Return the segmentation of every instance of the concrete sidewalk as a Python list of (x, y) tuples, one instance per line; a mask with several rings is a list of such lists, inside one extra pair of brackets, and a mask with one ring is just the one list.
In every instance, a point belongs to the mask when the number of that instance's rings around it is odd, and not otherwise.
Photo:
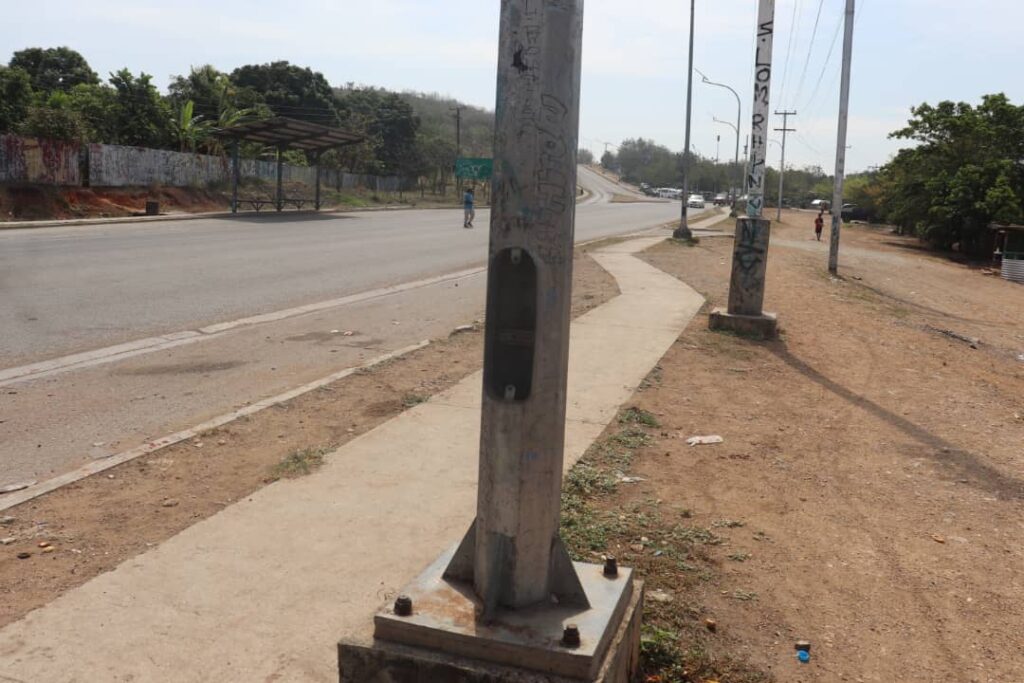
[[(146, 553), (97, 578), (0, 631), (0, 681), (337, 681), (335, 645), (339, 637), (368, 638), (373, 611), (465, 532), (474, 514), (481, 376), (476, 372), (448, 391), (408, 411), (339, 449), (316, 475), (272, 484)], [(691, 288), (636, 258), (634, 254), (660, 241), (661, 237), (641, 237), (590, 252), (618, 281), (622, 294), (573, 322), (565, 464), (567, 468), (581, 456), (701, 307), (704, 299)]]

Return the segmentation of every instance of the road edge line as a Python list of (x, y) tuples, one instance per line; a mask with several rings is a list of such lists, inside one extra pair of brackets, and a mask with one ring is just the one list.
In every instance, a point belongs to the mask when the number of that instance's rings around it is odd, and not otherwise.
[(237, 410), (213, 418), (198, 425), (147, 442), (134, 448), (86, 464), (70, 472), (57, 476), (18, 492), (4, 495), (0, 500), (0, 513), (63, 487), (145, 455), (182, 442), (204, 432), (288, 401), (351, 375), (426, 347), (430, 344), (430, 340), (425, 340), (376, 357), (363, 365), (350, 367), (272, 397), (261, 400)]

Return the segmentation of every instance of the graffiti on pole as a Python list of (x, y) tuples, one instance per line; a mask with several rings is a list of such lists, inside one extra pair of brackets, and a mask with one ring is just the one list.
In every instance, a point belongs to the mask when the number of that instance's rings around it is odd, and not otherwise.
[(775, 0), (759, 0), (758, 22), (757, 27), (753, 110), (752, 119), (750, 163), (747, 180), (748, 192), (747, 215), (751, 217), (761, 217), (764, 206), (764, 186), (766, 167), (768, 121), (772, 70), (772, 59)]

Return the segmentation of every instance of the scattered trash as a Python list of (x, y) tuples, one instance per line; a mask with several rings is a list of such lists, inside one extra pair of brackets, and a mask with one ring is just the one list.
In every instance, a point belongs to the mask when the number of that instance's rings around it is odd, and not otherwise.
[(810, 653), (806, 651), (800, 651), (797, 653), (797, 657), (800, 662), (805, 664), (810, 662)]
[(931, 537), (935, 542), (942, 544), (946, 543), (946, 539), (943, 536), (935, 534), (932, 534)]
[(707, 436), (694, 436), (687, 439), (686, 443), (691, 446), (704, 445), (709, 445), (723, 443), (724, 439), (718, 435), (711, 435)]
[(0, 518), (0, 525), (8, 526), (14, 524), (16, 520), (16, 518), (12, 516), (5, 516), (2, 518)]
[(630, 544), (630, 549), (634, 551), (634, 552), (641, 553), (645, 550), (643, 544), (632, 544), (631, 546)]
[(10, 493), (29, 488), (37, 483), (34, 479), (31, 481), (22, 482), (6, 485), (0, 488), (0, 494)]
[(94, 442), (93, 441), (92, 446), (97, 448), (101, 447), (105, 445), (105, 442)]
[(674, 596), (667, 592), (659, 589), (648, 592), (645, 597), (654, 602), (664, 604), (672, 603), (674, 600)]
[(474, 331), (476, 329), (474, 325), (471, 324), (467, 325), (461, 325), (454, 328), (452, 334), (457, 334)]
[(48, 546), (41, 551), (45, 554), (48, 553), (56, 552), (56, 548), (53, 546)]
[(332, 334), (339, 334), (340, 332), (341, 331), (337, 329), (333, 329), (329, 332)]
[(715, 620), (707, 617), (704, 621), (704, 625), (707, 630), (713, 633), (717, 632), (717, 624)]
[(6, 538), (0, 539), (0, 545), (8, 545), (12, 544), (17, 541), (16, 537), (8, 537)]
[(178, 506), (179, 502), (175, 499), (167, 499), (162, 502), (162, 507), (170, 508)]
[(647, 480), (641, 477), (635, 476), (629, 476), (619, 473), (618, 480), (621, 483), (627, 483), (625, 484), (643, 482)]
[(810, 652), (811, 648), (811, 642), (806, 640), (798, 640), (795, 644), (795, 648), (797, 651)]
[(23, 552), (25, 551), (17, 553), (17, 558), (20, 559), (27, 559), (31, 557), (31, 553), (29, 552)]
[(1024, 362), (1024, 353), (1022, 353), (1017, 355), (1017, 360), (1021, 362)]
[(39, 548), (46, 548), (51, 546), (50, 542), (46, 541), (41, 541), (37, 544)]
[(350, 330), (349, 331), (345, 331), (343, 334), (343, 336), (350, 337), (355, 335), (355, 332)]
[(654, 554), (653, 553), (654, 557), (659, 557), (665, 554), (663, 550), (658, 550)]

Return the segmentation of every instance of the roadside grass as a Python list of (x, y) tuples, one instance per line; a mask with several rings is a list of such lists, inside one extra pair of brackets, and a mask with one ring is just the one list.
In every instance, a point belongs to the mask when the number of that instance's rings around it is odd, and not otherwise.
[[(716, 581), (718, 564), (711, 552), (726, 541), (714, 529), (733, 529), (744, 525), (741, 521), (724, 519), (707, 528), (692, 523), (691, 509), (648, 497), (635, 483), (623, 483), (623, 475), (655, 440), (651, 431), (659, 426), (656, 417), (640, 408), (631, 407), (619, 412), (617, 431), (594, 443), (568, 473), (562, 491), (562, 537), (574, 561), (599, 562), (606, 555), (616, 555), (621, 565), (630, 567), (645, 581), (647, 593), (658, 590), (662, 600), (645, 600), (641, 641), (641, 680), (650, 683), (686, 683), (718, 680), (733, 683), (768, 683), (772, 678), (723, 650), (703, 621), (709, 612), (691, 598), (704, 592), (696, 589)], [(757, 599), (755, 594), (737, 589), (728, 596), (743, 603)]]
[(334, 449), (328, 446), (295, 449), (271, 469), (271, 480), (295, 478), (308, 475), (317, 470), (323, 465), (325, 456)]
[(402, 404), (404, 408), (408, 409), (425, 402), (429, 400), (429, 396), (413, 392), (410, 392), (403, 395)]

